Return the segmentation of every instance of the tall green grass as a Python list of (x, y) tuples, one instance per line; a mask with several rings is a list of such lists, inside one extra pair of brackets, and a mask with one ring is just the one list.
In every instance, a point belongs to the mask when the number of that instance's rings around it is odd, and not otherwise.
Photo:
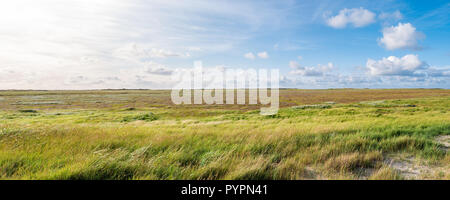
[[(440, 135), (450, 135), (449, 98), (439, 98), (385, 101), (383, 105), (362, 103), (313, 106), (298, 108), (283, 108), (276, 116), (261, 116), (254, 111), (177, 109), (154, 108), (77, 110), (73, 109), (49, 110), (32, 113), (16, 111), (4, 111), (0, 113), (0, 179), (7, 179), (220, 179), (402, 179), (401, 175), (383, 162), (392, 154), (412, 156), (430, 165), (449, 167), (450, 161), (447, 151), (434, 139)], [(444, 175), (436, 178), (449, 179), (449, 172), (444, 170)]]

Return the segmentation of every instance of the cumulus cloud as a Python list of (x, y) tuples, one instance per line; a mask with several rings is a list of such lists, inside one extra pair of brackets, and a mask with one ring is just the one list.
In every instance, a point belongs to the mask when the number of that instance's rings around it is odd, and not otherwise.
[(289, 66), (289, 67), (293, 69), (294, 70), (290, 71), (290, 74), (294, 75), (309, 76), (322, 76), (329, 72), (333, 69), (333, 63), (331, 63), (331, 62), (326, 65), (320, 65), (320, 64), (314, 67), (305, 67), (301, 66), (298, 62), (294, 61), (290, 61)]
[(375, 76), (379, 75), (384, 76), (416, 76), (420, 75), (420, 70), (427, 68), (427, 64), (419, 59), (417, 55), (406, 55), (400, 58), (393, 56), (387, 57), (377, 61), (370, 59), (367, 60), (366, 67), (369, 74)]
[(348, 24), (352, 24), (355, 27), (363, 27), (375, 22), (375, 20), (376, 14), (368, 10), (361, 7), (362, 8), (356, 8), (348, 9), (346, 8), (341, 10), (338, 15), (332, 17), (327, 19), (326, 23), (330, 26), (334, 28), (345, 28)]
[(258, 56), (259, 57), (263, 59), (267, 59), (269, 56), (267, 52), (265, 51), (263, 52), (261, 52), (257, 54)]
[(419, 87), (426, 88), (446, 88), (449, 81), (449, 76), (372, 76), (365, 74), (342, 74), (335, 72), (337, 73), (329, 73), (322, 76), (296, 76), (294, 75), (283, 77), (280, 83), (282, 87), (311, 88), (309, 89), (322, 88), (390, 88), (394, 87), (403, 88), (415, 88)]
[(253, 60), (254, 58), (255, 60), (255, 55), (251, 52), (247, 53), (244, 55), (245, 58)]
[(422, 48), (418, 44), (418, 40), (422, 39), (426, 36), (424, 34), (416, 31), (416, 28), (409, 23), (400, 23), (396, 26), (387, 27), (383, 29), (383, 37), (379, 39), (379, 43), (385, 48), (389, 50), (406, 49), (417, 50)]
[(333, 63), (323, 66), (322, 64), (315, 67), (303, 67), (296, 61), (291, 61), (288, 66), (292, 69), (290, 73), (280, 79), (281, 87), (320, 88), (384, 88), (397, 87), (414, 88), (418, 87), (429, 88), (446, 88), (450, 78), (450, 67), (438, 67), (430, 66), (423, 61), (421, 61), (417, 55), (406, 55), (402, 57), (397, 57), (393, 56), (376, 60), (369, 59), (365, 68), (366, 72), (361, 71), (359, 72), (355, 71), (350, 74), (346, 73), (342, 73), (333, 68)]
[(443, 68), (435, 67), (429, 67), (427, 70), (427, 75), (431, 77), (450, 77), (450, 67)]

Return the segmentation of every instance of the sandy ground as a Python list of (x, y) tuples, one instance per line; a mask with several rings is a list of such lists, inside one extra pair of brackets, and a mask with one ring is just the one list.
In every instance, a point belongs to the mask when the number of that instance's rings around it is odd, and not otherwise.
[[(425, 179), (438, 176), (446, 177), (450, 172), (450, 166), (438, 166), (428, 163), (423, 162), (416, 158), (411, 156), (407, 157), (402, 156), (394, 155), (385, 160), (385, 164), (398, 171), (404, 178), (409, 179)], [(436, 141), (441, 144), (445, 151), (448, 152), (450, 145), (450, 135), (446, 135), (444, 136), (440, 136), (436, 138)]]

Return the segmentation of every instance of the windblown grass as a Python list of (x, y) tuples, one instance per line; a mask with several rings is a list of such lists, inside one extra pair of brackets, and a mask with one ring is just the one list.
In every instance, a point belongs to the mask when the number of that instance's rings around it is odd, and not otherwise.
[(319, 104), (327, 107), (282, 108), (276, 116), (260, 116), (257, 111), (213, 108), (203, 109), (192, 107), (142, 107), (125, 105), (96, 108), (43, 108), (38, 105), (27, 109), (38, 110), (34, 113), (8, 109), (0, 112), (0, 179), (217, 179), (402, 179), (401, 174), (383, 162), (392, 154), (413, 156), (432, 166), (441, 166), (442, 171), (430, 176), (434, 179), (448, 179), (450, 163), (448, 152), (434, 138), (450, 134), (450, 97), (443, 97), (385, 100), (381, 103), (358, 102), (343, 104)]

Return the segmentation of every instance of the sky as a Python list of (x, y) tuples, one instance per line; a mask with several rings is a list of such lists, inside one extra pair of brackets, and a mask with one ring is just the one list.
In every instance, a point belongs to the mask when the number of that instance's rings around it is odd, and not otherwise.
[(170, 89), (174, 83), (170, 78), (171, 74), (182, 69), (192, 68), (195, 61), (202, 61), (204, 68), (219, 69), (233, 68), (238, 69), (280, 69), (280, 87), (316, 89), (327, 88), (450, 88), (450, 3), (445, 0), (421, 1), (417, 0), (353, 1), (328, 0), (304, 1), (289, 0), (259, 1), (231, 0), (227, 1), (193, 0), (188, 1), (170, 0), (16, 0), (0, 2), (0, 89), (109, 89), (128, 88), (151, 89)]

